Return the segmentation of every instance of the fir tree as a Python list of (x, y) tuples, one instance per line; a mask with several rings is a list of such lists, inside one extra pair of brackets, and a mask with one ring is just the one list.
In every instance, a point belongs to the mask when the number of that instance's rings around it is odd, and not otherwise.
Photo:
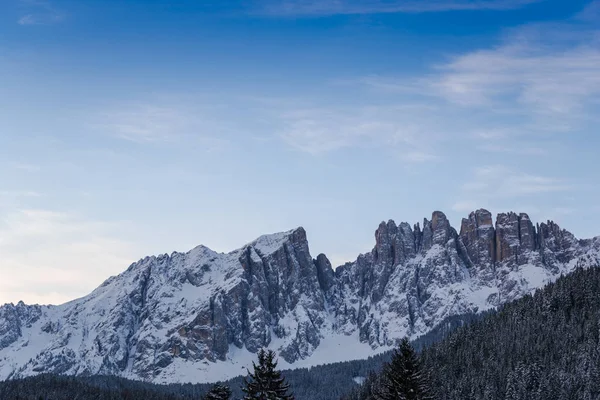
[(232, 393), (230, 388), (220, 383), (216, 383), (211, 389), (204, 398), (204, 400), (229, 400)]
[(421, 367), (416, 353), (406, 337), (401, 342), (399, 349), (394, 351), (391, 361), (385, 365), (383, 371), (380, 382), (374, 393), (376, 400), (433, 400), (426, 377)]
[(285, 381), (280, 372), (276, 369), (277, 365), (274, 352), (271, 350), (266, 351), (262, 348), (258, 354), (258, 365), (253, 362), (253, 372), (248, 371), (248, 377), (244, 379), (245, 387), (242, 387), (242, 391), (245, 393), (244, 400), (294, 400), (293, 396), (288, 394), (289, 386)]

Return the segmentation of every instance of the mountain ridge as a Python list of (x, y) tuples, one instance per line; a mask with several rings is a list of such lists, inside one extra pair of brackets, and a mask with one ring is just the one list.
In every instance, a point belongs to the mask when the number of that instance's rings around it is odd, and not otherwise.
[[(415, 337), (429, 331), (447, 316), (488, 309), (520, 297), (580, 265), (591, 265), (600, 258), (600, 238), (580, 240), (551, 221), (534, 226), (527, 214), (499, 213), (495, 223), (490, 212), (481, 208), (462, 220), (460, 232), (456, 231), (442, 212), (436, 211), (421, 224), (382, 222), (376, 230), (374, 249), (335, 269), (324, 254), (312, 258), (304, 228), (263, 236), (229, 253), (218, 253), (200, 245), (185, 253), (176, 252), (142, 258), (118, 276), (109, 278), (89, 295), (58, 306), (28, 306), (21, 302), (0, 307), (0, 379), (16, 378), (46, 372), (77, 375), (108, 374), (162, 383), (218, 380), (239, 374), (239, 369), (250, 364), (254, 353), (261, 347), (268, 346), (278, 351), (284, 367), (299, 367), (368, 356), (389, 349), (403, 336)], [(358, 348), (353, 354), (343, 351), (346, 345)]]

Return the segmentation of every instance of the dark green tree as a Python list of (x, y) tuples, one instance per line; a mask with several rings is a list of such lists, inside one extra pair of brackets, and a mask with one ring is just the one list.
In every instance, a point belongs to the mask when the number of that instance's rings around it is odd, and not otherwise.
[(204, 400), (230, 400), (232, 393), (231, 389), (227, 386), (220, 383), (216, 383), (211, 389), (204, 398)]
[(244, 385), (241, 390), (245, 393), (244, 400), (294, 400), (293, 395), (289, 394), (289, 385), (285, 380), (277, 369), (277, 362), (275, 359), (275, 353), (271, 350), (266, 351), (262, 348), (258, 354), (258, 365), (253, 362), (253, 372), (248, 371), (248, 377), (244, 379)]
[(385, 365), (381, 377), (374, 394), (375, 399), (380, 400), (429, 400), (434, 398), (429, 387), (426, 375), (421, 367), (418, 356), (406, 337), (401, 342), (399, 348), (394, 351), (391, 361)]

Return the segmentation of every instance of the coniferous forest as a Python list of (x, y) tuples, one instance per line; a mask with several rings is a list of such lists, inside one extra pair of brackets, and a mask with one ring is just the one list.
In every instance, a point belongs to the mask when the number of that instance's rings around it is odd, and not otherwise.
[[(420, 355), (420, 368), (428, 375), (429, 385), (437, 400), (600, 400), (600, 268), (577, 270), (531, 295), (505, 305), (499, 311), (458, 329), (443, 340), (424, 349)], [(378, 399), (377, 392), (382, 383), (379, 376), (371, 375), (361, 388), (355, 389), (346, 399), (357, 400)]]
[(600, 399), (600, 268), (580, 269), (537, 292), (507, 305), (498, 313), (461, 329), (443, 341), (425, 350), (422, 354), (424, 367), (431, 371), (432, 383), (440, 400), (504, 400), (539, 400), (543, 399), (572, 400)]
[[(368, 400), (402, 399), (475, 400), (535, 400), (542, 399), (571, 400), (600, 400), (600, 267), (577, 270), (531, 295), (505, 305), (499, 311), (477, 316), (470, 315), (449, 319), (430, 334), (413, 343), (403, 342), (398, 350), (363, 360), (288, 371), (279, 374), (272, 358), (267, 379), (280, 385), (266, 399), (319, 400), (323, 399)], [(255, 368), (248, 378), (236, 378), (217, 387), (211, 384), (187, 385), (154, 385), (111, 377), (68, 377), (48, 375), (0, 383), (0, 400), (46, 400), (76, 399), (81, 400), (143, 399), (150, 400), (225, 398), (229, 393), (225, 388), (231, 388), (233, 400), (243, 398), (243, 392), (265, 372)], [(404, 385), (412, 385), (419, 390), (403, 391)]]

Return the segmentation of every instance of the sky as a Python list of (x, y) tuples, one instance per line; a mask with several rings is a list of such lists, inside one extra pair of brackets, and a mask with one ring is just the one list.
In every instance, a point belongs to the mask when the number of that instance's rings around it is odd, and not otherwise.
[(382, 220), (418, 222), (436, 210), (444, 211), (456, 229), (469, 212), (483, 207), (493, 212), (526, 212), (537, 222), (552, 219), (581, 239), (600, 235), (599, 135), (600, 109), (600, 2), (572, 0), (245, 0), (241, 1), (135, 0), (1, 0), (0, 11), (0, 302), (58, 304), (84, 295), (143, 256), (188, 250), (200, 244), (226, 253), (261, 235), (303, 226), (307, 231), (313, 257), (322, 252), (337, 266), (374, 247), (374, 230)]

